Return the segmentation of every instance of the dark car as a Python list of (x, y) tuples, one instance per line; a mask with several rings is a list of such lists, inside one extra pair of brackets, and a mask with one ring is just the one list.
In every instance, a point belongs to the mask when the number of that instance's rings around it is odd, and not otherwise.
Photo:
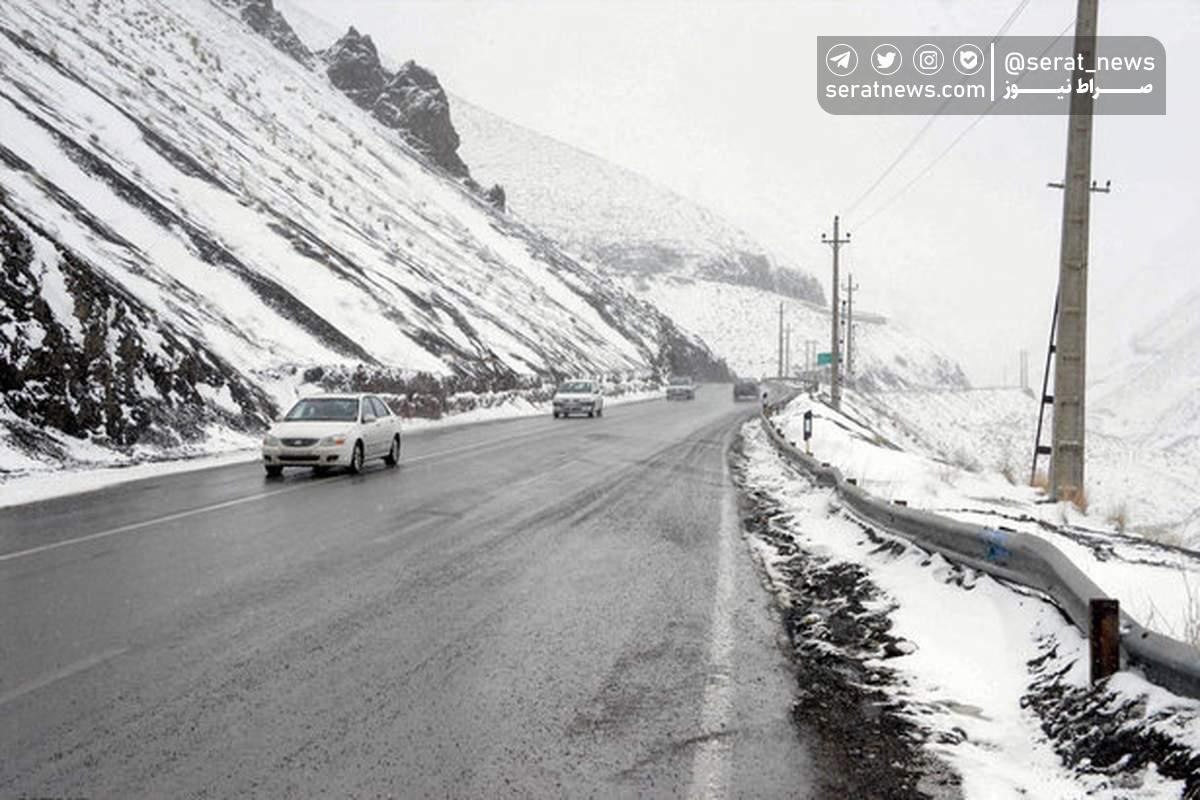
[(667, 387), (666, 394), (667, 400), (695, 400), (696, 386), (691, 377), (683, 376), (678, 376), (670, 379)]
[(735, 381), (733, 389), (733, 398), (735, 401), (752, 400), (757, 400), (760, 395), (759, 385), (756, 381), (747, 379), (739, 379)]

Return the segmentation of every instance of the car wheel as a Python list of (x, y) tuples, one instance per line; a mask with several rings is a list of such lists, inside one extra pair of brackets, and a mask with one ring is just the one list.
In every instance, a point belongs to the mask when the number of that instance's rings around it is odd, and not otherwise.
[(560, 413), (558, 411), (554, 411), (553, 410), (552, 415), (554, 419), (558, 419), (560, 417)]
[(278, 465), (266, 465), (265, 470), (268, 477), (273, 478), (282, 477), (283, 467)]
[(363, 443), (360, 441), (355, 443), (350, 463), (348, 467), (350, 474), (358, 474), (363, 471), (364, 461), (364, 456)]
[(589, 410), (587, 413), (588, 418), (594, 418), (596, 413), (594, 410)]
[(400, 441), (399, 436), (394, 436), (388, 453), (384, 458), (384, 463), (390, 467), (395, 467), (399, 464), (400, 450)]

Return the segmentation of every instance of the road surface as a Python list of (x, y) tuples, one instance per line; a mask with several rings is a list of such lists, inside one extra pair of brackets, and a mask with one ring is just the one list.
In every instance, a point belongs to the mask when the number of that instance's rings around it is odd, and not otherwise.
[(816, 794), (810, 751), (789, 721), (795, 681), (776, 641), (782, 633), (739, 532), (724, 450), (750, 406), (732, 404), (728, 387), (706, 387), (691, 403), (650, 402), (611, 407), (601, 420), (539, 418), (428, 430), (407, 436), (400, 469), (374, 466), (361, 476), (312, 477), (306, 470), (268, 481), (255, 463), (142, 480), (83, 495), (0, 510), (0, 796), (178, 797), (183, 796), (696, 796), (804, 797)]

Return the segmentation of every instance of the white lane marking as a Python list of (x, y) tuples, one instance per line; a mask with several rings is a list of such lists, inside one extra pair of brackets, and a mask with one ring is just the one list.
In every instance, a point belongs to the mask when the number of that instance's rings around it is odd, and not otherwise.
[(171, 514), (149, 520), (129, 524), (82, 536), (50, 543), (20, 551), (0, 555), (0, 563), (104, 538), (198, 515), (304, 489), (310, 487), (306, 484), (248, 496)]
[[(0, 563), (40, 554), (69, 546), (80, 544), (187, 518), (305, 489), (311, 489), (315, 486), (328, 485), (332, 482), (327, 480), (314, 484), (307, 482), (289, 487), (261, 493), (175, 513), (152, 519), (129, 524), (82, 536), (63, 540), (23, 550), (0, 555)], [(554, 431), (538, 435), (518, 435), (427, 454), (414, 458), (401, 460), (403, 465), (460, 453), (483, 449), (517, 439), (530, 440), (544, 438)]]
[(0, 706), (4, 706), (10, 702), (65, 678), (83, 671), (116, 657), (128, 651), (126, 647), (109, 649), (74, 663), (40, 678), (17, 687), (0, 695)]
[(701, 715), (701, 735), (705, 737), (695, 751), (689, 798), (722, 798), (728, 795), (727, 775), (731, 746), (725, 737), (731, 728), (734, 634), (732, 620), (735, 585), (735, 544), (740, 538), (738, 517), (727, 465), (722, 457), (724, 485), (718, 540), (716, 589), (713, 603), (707, 678)]

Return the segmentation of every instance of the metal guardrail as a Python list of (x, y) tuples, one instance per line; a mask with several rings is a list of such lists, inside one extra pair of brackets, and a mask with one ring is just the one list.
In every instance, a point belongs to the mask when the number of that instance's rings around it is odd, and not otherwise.
[[(977, 526), (882, 500), (846, 480), (837, 468), (818, 461), (798, 448), (770, 418), (773, 411), (791, 401), (796, 392), (789, 392), (779, 401), (764, 406), (761, 423), (772, 442), (786, 458), (812, 476), (818, 485), (834, 488), (843, 503), (857, 515), (950, 560), (1037, 591), (1052, 600), (1086, 637), (1090, 631), (1090, 600), (1109, 596), (1050, 542), (1033, 535)], [(1149, 630), (1122, 611), (1120, 628), (1123, 661), (1140, 669), (1149, 680), (1177, 694), (1200, 699), (1200, 651), (1187, 644)]]

